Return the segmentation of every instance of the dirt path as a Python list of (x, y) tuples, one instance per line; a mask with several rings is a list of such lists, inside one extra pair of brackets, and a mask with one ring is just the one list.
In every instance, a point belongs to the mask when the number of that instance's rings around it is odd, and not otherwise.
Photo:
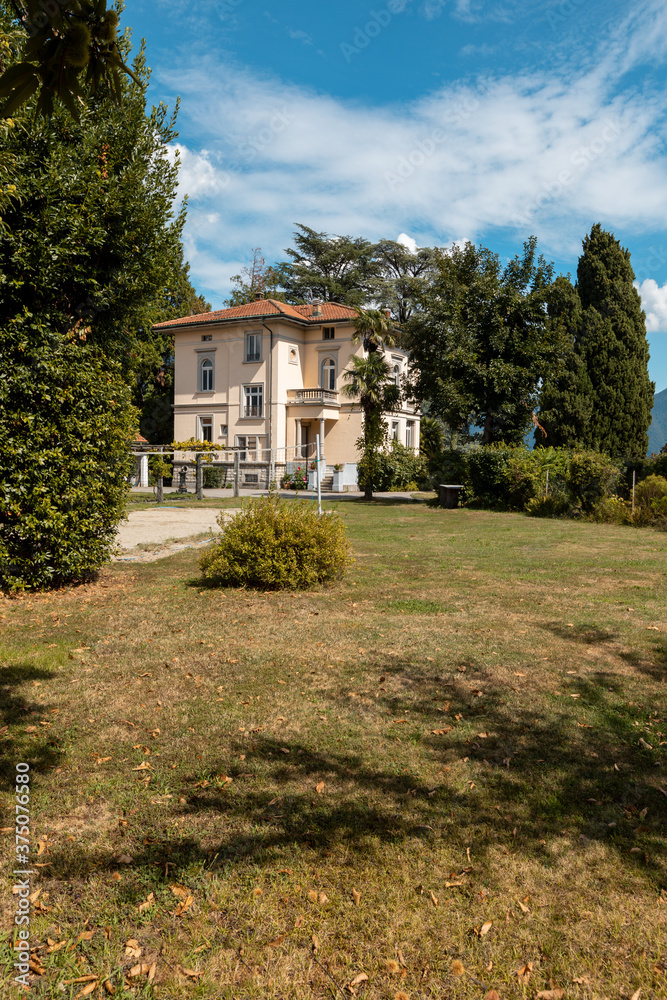
[[(205, 545), (211, 537), (220, 531), (216, 518), (221, 514), (227, 519), (237, 513), (236, 509), (221, 510), (216, 509), (158, 508), (130, 512), (126, 521), (121, 522), (117, 534), (118, 554), (114, 557), (114, 561), (152, 561), (166, 556), (187, 547)], [(206, 533), (209, 538), (201, 538)]]

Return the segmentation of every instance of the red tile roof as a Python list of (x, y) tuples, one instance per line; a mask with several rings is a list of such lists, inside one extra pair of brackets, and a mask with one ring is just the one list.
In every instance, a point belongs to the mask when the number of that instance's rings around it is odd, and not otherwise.
[(357, 311), (350, 306), (324, 301), (320, 306), (320, 315), (313, 315), (313, 304), (293, 306), (276, 300), (267, 300), (258, 300), (242, 305), (222, 310), (188, 316), (156, 324), (154, 328), (159, 329), (231, 321), (244, 318), (258, 318), (280, 316), (298, 321), (317, 324), (324, 322), (351, 321), (357, 317)]

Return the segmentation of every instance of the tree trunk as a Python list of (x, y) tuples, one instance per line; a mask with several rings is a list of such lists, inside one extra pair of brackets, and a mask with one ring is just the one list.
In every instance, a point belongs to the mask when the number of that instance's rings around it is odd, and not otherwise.
[(490, 444), (492, 441), (492, 416), (488, 411), (485, 415), (482, 442), (482, 444)]

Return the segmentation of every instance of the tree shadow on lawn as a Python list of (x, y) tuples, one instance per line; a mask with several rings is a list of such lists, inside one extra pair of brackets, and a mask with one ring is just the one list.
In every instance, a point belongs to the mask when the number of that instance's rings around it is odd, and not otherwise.
[[(7, 791), (15, 789), (16, 763), (29, 763), (32, 775), (56, 767), (64, 755), (57, 741), (49, 736), (49, 728), (40, 726), (40, 721), (49, 711), (50, 705), (31, 701), (14, 690), (19, 687), (23, 687), (29, 682), (50, 680), (53, 674), (30, 663), (16, 663), (0, 667), (0, 733), (7, 727), (13, 727), (11, 734), (5, 733), (2, 742), (2, 752), (0, 756), (0, 787)], [(29, 726), (35, 726), (34, 732), (26, 732)]]
[[(238, 740), (247, 758), (230, 769), (229, 758), (206, 761), (209, 776), (227, 772), (233, 783), (223, 787), (213, 777), (209, 786), (192, 791), (201, 774), (194, 771), (182, 781), (187, 803), (175, 811), (184, 819), (184, 837), (165, 835), (164, 819), (146, 807), (140, 841), (115, 845), (133, 855), (133, 866), (148, 868), (159, 882), (170, 864), (170, 879), (193, 863), (218, 866), (243, 861), (266, 867), (286, 862), (296, 852), (314, 852), (316, 857), (340, 847), (373, 860), (380, 844), (424, 839), (460, 858), (471, 845), (479, 863), (491, 852), (521, 853), (554, 868), (553, 841), (568, 839), (573, 851), (584, 850), (590, 840), (605, 845), (626, 865), (635, 869), (654, 890), (667, 888), (667, 845), (661, 835), (667, 822), (667, 797), (657, 789), (659, 747), (649, 751), (638, 743), (642, 731), (618, 699), (622, 684), (605, 672), (575, 680), (579, 708), (596, 712), (597, 726), (578, 721), (554, 702), (552, 711), (506, 704), (507, 688), (494, 689), (491, 677), (485, 678), (484, 706), (471, 708), (470, 690), (455, 679), (448, 684), (445, 695), (452, 703), (451, 712), (434, 719), (433, 690), (443, 693), (442, 679), (416, 669), (414, 664), (393, 662), (383, 668), (410, 681), (409, 695), (378, 700), (378, 711), (391, 702), (392, 718), (399, 711), (409, 717), (400, 738), (437, 754), (444, 768), (434, 787), (415, 773), (402, 773), (390, 766), (390, 754), (396, 751), (396, 726), (389, 737), (379, 733), (373, 751), (381, 762), (369, 763), (364, 754), (333, 750), (314, 752), (306, 742), (253, 733), (252, 748)], [(116, 868), (108, 850), (52, 847), (50, 873), (57, 878), (69, 878), (95, 869)], [(262, 764), (261, 788), (245, 783), (243, 772), (258, 757)], [(472, 736), (468, 722), (479, 717)], [(468, 713), (458, 724), (453, 715)], [(196, 829), (188, 832), (188, 819)]]

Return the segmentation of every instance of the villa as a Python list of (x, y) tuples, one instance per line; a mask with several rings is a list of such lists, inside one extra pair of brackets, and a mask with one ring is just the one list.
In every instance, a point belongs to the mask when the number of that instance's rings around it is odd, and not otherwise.
[[(175, 345), (174, 434), (175, 441), (202, 440), (221, 446), (217, 463), (229, 469), (233, 462), (233, 450), (240, 452), (241, 486), (264, 486), (297, 463), (315, 459), (315, 438), (319, 435), (323, 488), (330, 485), (334, 466), (342, 466), (345, 488), (356, 486), (357, 442), (363, 429), (360, 407), (341, 391), (346, 383), (343, 374), (353, 356), (363, 356), (363, 344), (353, 342), (355, 310), (349, 306), (328, 302), (294, 306), (276, 300), (260, 298), (244, 305), (156, 324), (156, 329), (173, 329)], [(386, 415), (391, 438), (416, 451), (419, 446), (419, 410), (404, 401), (397, 412)], [(387, 347), (384, 353), (398, 384), (407, 370), (407, 351)], [(193, 455), (184, 453), (175, 461), (192, 467)]]

